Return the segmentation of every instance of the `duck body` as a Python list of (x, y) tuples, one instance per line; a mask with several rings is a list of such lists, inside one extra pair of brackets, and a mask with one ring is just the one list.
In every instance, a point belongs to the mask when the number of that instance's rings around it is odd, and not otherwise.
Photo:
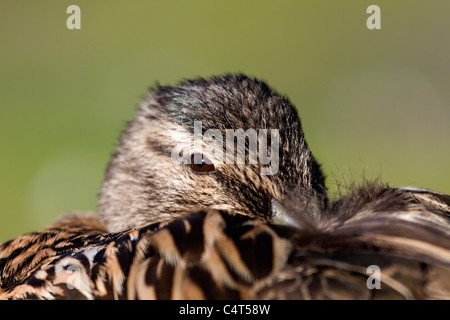
[[(391, 188), (378, 181), (362, 183), (337, 200), (328, 199), (324, 177), (305, 140), (297, 111), (290, 102), (261, 81), (241, 75), (226, 76), (186, 81), (176, 87), (157, 87), (140, 105), (136, 116), (123, 133), (106, 173), (100, 194), (98, 214), (76, 213), (65, 216), (46, 229), (21, 236), (0, 245), (0, 299), (450, 299), (450, 196), (436, 191), (412, 188)], [(253, 148), (249, 139), (244, 144), (246, 164), (220, 162), (217, 150), (226, 151), (226, 142), (204, 139), (196, 146), (192, 139), (195, 121), (202, 121), (202, 134), (213, 128), (216, 136), (227, 137), (227, 130), (277, 130), (278, 148), (277, 171), (270, 175), (260, 174), (267, 163), (246, 163), (260, 150)], [(174, 149), (184, 161), (173, 161)], [(205, 145), (213, 141), (215, 149)]]

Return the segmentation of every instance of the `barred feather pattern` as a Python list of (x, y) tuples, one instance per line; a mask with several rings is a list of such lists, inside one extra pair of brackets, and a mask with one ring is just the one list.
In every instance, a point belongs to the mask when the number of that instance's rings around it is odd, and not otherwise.
[[(0, 298), (5, 299), (184, 299), (253, 297), (255, 289), (269, 281), (280, 268), (285, 265), (291, 246), (287, 239), (280, 236), (267, 224), (241, 216), (212, 210), (198, 212), (180, 219), (158, 223), (139, 229), (106, 234), (98, 230), (83, 232), (77, 228), (50, 228), (38, 233), (25, 235), (0, 246), (1, 288)], [(275, 253), (270, 262), (262, 263), (263, 268), (252, 268), (260, 257), (246, 253), (249, 249), (260, 248), (260, 254), (267, 250)]]
[[(216, 210), (201, 210), (181, 218), (152, 224), (142, 228), (113, 233), (106, 232), (98, 222), (96, 216), (82, 215), (69, 216), (45, 230), (19, 237), (0, 246), (0, 299), (450, 299), (450, 203), (448, 195), (421, 189), (385, 189), (373, 186), (359, 190), (331, 205), (328, 213), (309, 223), (306, 228), (272, 224), (240, 215)], [(377, 266), (380, 271), (380, 289), (370, 287), (370, 266)]]

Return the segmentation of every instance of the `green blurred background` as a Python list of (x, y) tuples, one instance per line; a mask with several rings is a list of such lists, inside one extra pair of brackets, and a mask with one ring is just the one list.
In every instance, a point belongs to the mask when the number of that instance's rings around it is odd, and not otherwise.
[[(239, 71), (262, 78), (279, 91), (289, 96), (299, 110), (310, 147), (323, 165), (330, 190), (335, 191), (335, 179), (360, 179), (363, 174), (371, 179), (381, 173), (384, 181), (394, 186), (420, 186), (450, 193), (450, 0), (344, 1), (94, 1), (26, 1), (0, 1), (0, 241), (43, 227), (63, 213), (73, 210), (96, 210), (96, 198), (105, 168), (118, 136), (127, 121), (133, 117), (136, 105), (154, 83), (176, 84), (180, 79)], [(381, 7), (382, 30), (368, 30), (366, 9), (372, 3)], [(71, 3), (81, 7), (81, 30), (68, 30), (66, 9)]]

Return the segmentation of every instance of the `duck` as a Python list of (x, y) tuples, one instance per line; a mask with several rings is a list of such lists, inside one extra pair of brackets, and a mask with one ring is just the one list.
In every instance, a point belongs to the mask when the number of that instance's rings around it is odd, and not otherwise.
[(209, 300), (224, 299), (450, 299), (450, 195), (438, 191), (409, 187), (390, 187), (379, 179), (350, 184), (346, 193), (333, 200), (329, 195), (321, 167), (308, 146), (297, 110), (288, 97), (277, 92), (264, 81), (241, 74), (226, 74), (207, 78), (184, 80), (175, 86), (154, 86), (138, 106), (135, 116), (122, 133), (105, 173), (98, 200), (98, 213), (74, 212), (63, 216), (45, 229), (19, 236), (0, 245), (0, 299), (22, 300), (27, 299), (205, 299)]

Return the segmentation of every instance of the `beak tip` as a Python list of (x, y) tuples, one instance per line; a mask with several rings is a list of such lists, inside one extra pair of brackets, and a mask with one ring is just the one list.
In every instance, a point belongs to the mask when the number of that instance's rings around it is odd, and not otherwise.
[(296, 220), (291, 217), (287, 212), (286, 208), (276, 199), (272, 197), (271, 204), (271, 208), (272, 220), (274, 224), (285, 225), (289, 225), (297, 227), (299, 227), (299, 226)]

